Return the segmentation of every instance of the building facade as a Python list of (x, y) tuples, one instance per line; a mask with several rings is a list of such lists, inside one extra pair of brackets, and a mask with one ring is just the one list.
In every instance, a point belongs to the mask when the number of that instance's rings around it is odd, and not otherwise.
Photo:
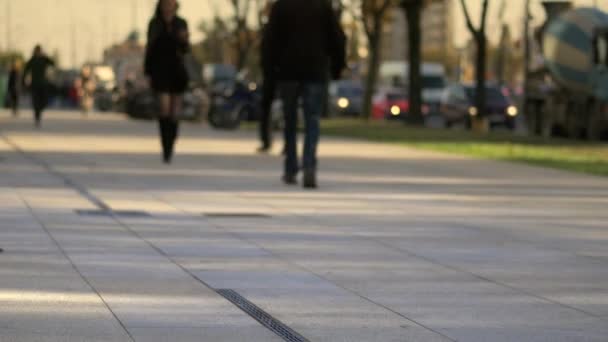
[[(422, 37), (422, 52), (425, 59), (438, 62), (445, 61), (453, 49), (454, 6), (455, 0), (433, 0), (423, 10), (421, 21)], [(382, 57), (383, 61), (400, 61), (407, 60), (408, 52), (408, 37), (407, 20), (405, 14), (400, 8), (395, 8), (389, 15), (385, 28), (382, 52)]]
[(119, 85), (121, 85), (128, 79), (143, 79), (143, 66), (144, 62), (145, 46), (140, 42), (138, 33), (133, 31), (125, 41), (107, 48), (104, 52), (104, 64), (112, 67), (116, 75), (116, 79)]

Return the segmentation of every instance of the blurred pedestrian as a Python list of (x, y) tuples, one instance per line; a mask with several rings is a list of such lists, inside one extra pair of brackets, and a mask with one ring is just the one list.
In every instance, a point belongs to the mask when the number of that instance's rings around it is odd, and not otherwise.
[(18, 116), (19, 104), (21, 91), (22, 79), (21, 75), (22, 63), (20, 59), (15, 59), (10, 69), (8, 82), (7, 93), (8, 104), (14, 116)]
[(300, 170), (297, 151), (297, 130), (298, 108), (301, 100), (305, 122), (305, 138), (303, 162), (303, 187), (308, 188), (317, 188), (317, 149), (320, 133), (320, 117), (323, 111), (323, 100), (328, 74), (337, 80), (345, 66), (345, 36), (329, 0), (277, 0), (273, 6), (268, 25), (268, 48), (269, 63), (277, 68), (276, 75), (285, 118), (286, 153), (283, 180), (286, 184), (297, 184), (297, 175)]
[(189, 81), (184, 59), (185, 54), (190, 50), (188, 25), (186, 21), (177, 15), (178, 5), (177, 0), (159, 0), (154, 15), (149, 24), (145, 63), (145, 74), (149, 77), (150, 85), (158, 97), (160, 106), (159, 125), (159, 130), (163, 152), (163, 161), (168, 164), (172, 160), (175, 143), (178, 136), (179, 126), (178, 115), (181, 109), (182, 97), (187, 88)]
[[(259, 121), (259, 134), (261, 142), (261, 146), (258, 148), (258, 152), (263, 153), (268, 153), (272, 147), (272, 107), (276, 94), (276, 77), (275, 73), (276, 69), (270, 59), (268, 46), (270, 38), (268, 35), (269, 31), (266, 24), (263, 29), (260, 56), (261, 54), (261, 66), (263, 77), (262, 97), (259, 110), (260, 110)], [(265, 10), (268, 17), (272, 6), (270, 2)]]
[(50, 84), (48, 77), (50, 69), (55, 66), (55, 63), (48, 57), (44, 54), (41, 46), (37, 45), (34, 50), (33, 55), (26, 65), (23, 73), (24, 83), (29, 87), (32, 98), (34, 113), (35, 125), (39, 128), (41, 124), (42, 114), (48, 103), (49, 90)]
[(81, 71), (81, 73), (77, 83), (78, 85), (78, 90), (81, 108), (83, 115), (87, 115), (93, 109), (94, 101), (94, 94), (96, 86), (91, 67), (89, 66), (84, 66)]

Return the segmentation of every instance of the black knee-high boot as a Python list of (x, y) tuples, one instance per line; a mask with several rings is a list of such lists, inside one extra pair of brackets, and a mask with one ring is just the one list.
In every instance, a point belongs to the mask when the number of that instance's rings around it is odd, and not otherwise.
[(176, 119), (170, 119), (169, 122), (169, 140), (170, 152), (171, 158), (173, 155), (175, 146), (177, 139), (179, 135), (179, 121)]
[(171, 124), (171, 120), (166, 118), (158, 118), (159, 128), (159, 132), (161, 141), (163, 160), (166, 163), (170, 163), (171, 159)]

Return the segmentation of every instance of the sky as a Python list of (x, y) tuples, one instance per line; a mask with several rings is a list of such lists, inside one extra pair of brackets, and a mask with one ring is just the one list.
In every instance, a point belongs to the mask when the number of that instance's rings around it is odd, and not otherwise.
[[(35, 43), (41, 43), (48, 53), (58, 52), (61, 66), (79, 65), (88, 60), (99, 60), (105, 47), (123, 40), (136, 27), (140, 32), (144, 32), (157, 0), (0, 0), (0, 50), (7, 47), (7, 27), (11, 37), (9, 45), (29, 55)], [(200, 22), (212, 15), (211, 2), (220, 1), (216, 8), (225, 15), (230, 9), (220, 2), (225, 0), (180, 0), (181, 5), (180, 14), (188, 20), (191, 28), (193, 41), (199, 41), (203, 36), (196, 28)], [(523, 0), (506, 0), (505, 20), (511, 25), (515, 36), (519, 36), (523, 15)], [(454, 40), (456, 45), (462, 45), (469, 37), (465, 27), (458, 0), (453, 0), (454, 4), (456, 27), (454, 31)], [(498, 17), (500, 0), (490, 0), (490, 11), (488, 23), (488, 33), (497, 36), (499, 24)], [(543, 22), (543, 12), (539, 0), (532, 0), (535, 22)], [(576, 0), (577, 5), (593, 5), (594, 1), (602, 8), (608, 11), (608, 0)], [(474, 20), (478, 17), (482, 0), (467, 0)], [(11, 14), (8, 22), (6, 14)]]

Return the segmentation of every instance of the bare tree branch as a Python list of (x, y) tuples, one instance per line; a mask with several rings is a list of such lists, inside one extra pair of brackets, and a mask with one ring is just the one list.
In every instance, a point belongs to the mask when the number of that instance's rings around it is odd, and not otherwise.
[(468, 8), (465, 2), (465, 0), (460, 0), (460, 2), (462, 6), (463, 12), (465, 16), (466, 23), (468, 28), (472, 34), (477, 35), (477, 30), (474, 26), (471, 19)]
[(384, 0), (384, 1), (380, 8), (378, 12), (381, 13), (386, 13), (386, 12), (392, 4), (393, 2), (390, 0)]
[(391, 6), (395, 4), (395, 0), (359, 0), (361, 11), (361, 18), (368, 40), (369, 49), (368, 70), (368, 74), (366, 80), (364, 99), (364, 113), (367, 118), (371, 117), (372, 107), (372, 97), (376, 87), (381, 59), (381, 52), (384, 22)]
[(486, 29), (487, 16), (489, 0), (484, 0), (483, 5), (480, 29), (479, 30), (481, 33), (485, 33)]
[(252, 31), (248, 24), (248, 21), (252, 2), (249, 0), (230, 0), (233, 12), (232, 18), (233, 22), (233, 36), (236, 55), (236, 65), (239, 70), (245, 66), (249, 54), (254, 45), (255, 41)]

